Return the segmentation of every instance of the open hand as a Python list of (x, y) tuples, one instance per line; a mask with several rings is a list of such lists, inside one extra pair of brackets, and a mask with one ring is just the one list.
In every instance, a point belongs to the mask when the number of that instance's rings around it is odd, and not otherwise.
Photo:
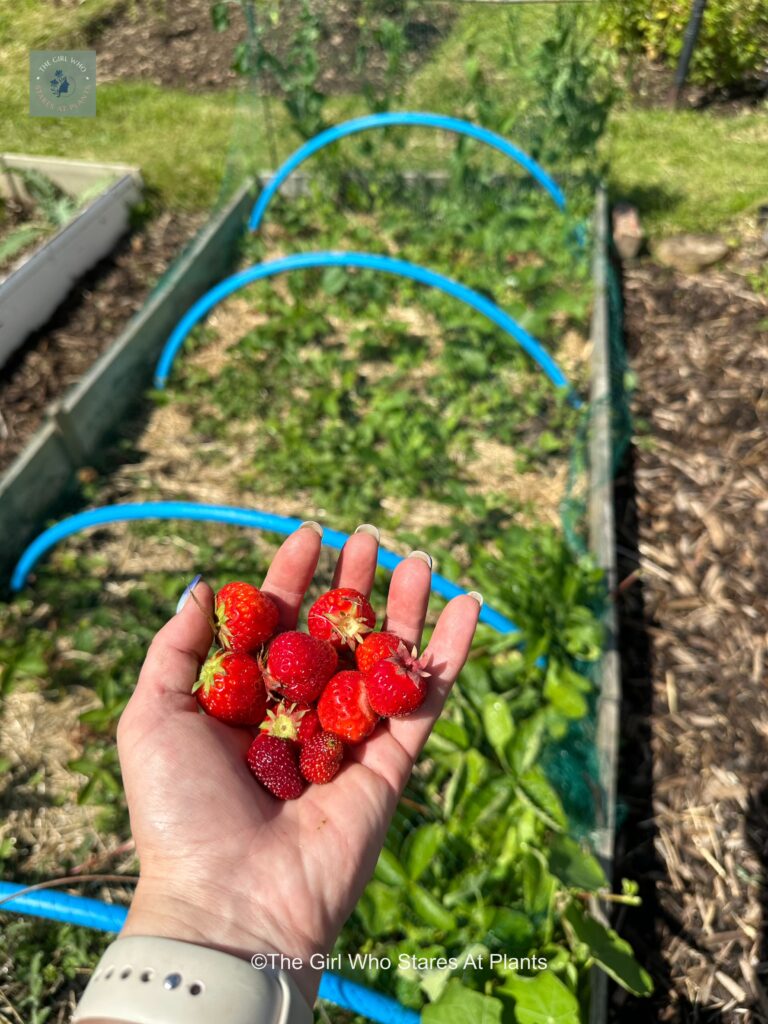
[[(342, 770), (329, 785), (309, 787), (299, 799), (281, 803), (266, 792), (251, 776), (244, 757), (257, 730), (231, 727), (199, 713), (192, 687), (213, 638), (207, 616), (213, 614), (213, 591), (201, 581), (181, 611), (160, 630), (151, 645), (134, 693), (118, 723), (118, 748), (141, 874), (123, 934), (164, 936), (215, 947), (248, 958), (258, 951), (300, 958), (305, 966), (293, 975), (310, 1003), (314, 1003), (321, 972), (308, 965), (311, 955), (328, 953), (372, 874), (398, 799), (451, 687), (466, 660), (481, 607), (472, 595), (454, 598), (442, 612), (424, 656), (430, 673), (428, 698), (419, 710), (408, 718), (384, 720), (367, 742), (349, 749)], [(304, 596), (316, 569), (321, 547), (321, 537), (310, 524), (289, 535), (276, 554), (262, 588), (280, 607), (280, 629), (295, 629)], [(420, 644), (430, 591), (430, 570), (424, 559), (406, 558), (393, 572), (383, 627), (397, 633), (409, 644)], [(376, 568), (377, 541), (370, 533), (350, 536), (339, 557), (333, 584), (370, 594)]]

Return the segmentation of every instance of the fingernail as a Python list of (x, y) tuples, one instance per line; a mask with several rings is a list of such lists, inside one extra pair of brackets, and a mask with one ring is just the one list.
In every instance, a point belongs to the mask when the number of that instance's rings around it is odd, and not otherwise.
[(475, 599), (482, 609), (484, 602), (483, 595), (476, 591), (472, 591), (467, 595)]
[(184, 590), (179, 599), (176, 608), (176, 614), (181, 612), (188, 600), (191, 593), (199, 583), (202, 578), (201, 574), (197, 574)]
[(300, 529), (305, 528), (311, 529), (313, 531), (320, 537), (322, 538), (323, 534), (323, 528), (318, 522), (314, 521), (305, 521), (301, 523)]
[(380, 539), (380, 532), (377, 527), (371, 524), (361, 524), (354, 530), (355, 534), (367, 534), (373, 536), (378, 543)]
[(433, 564), (431, 556), (427, 553), (421, 550), (414, 550), (409, 553), (408, 558), (417, 558), (421, 560), (427, 564), (427, 566), (431, 569)]

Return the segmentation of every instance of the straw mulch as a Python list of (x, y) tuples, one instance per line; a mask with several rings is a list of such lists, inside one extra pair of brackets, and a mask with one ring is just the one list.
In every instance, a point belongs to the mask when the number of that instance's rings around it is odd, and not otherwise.
[(654, 976), (658, 990), (650, 1004), (615, 992), (611, 1015), (625, 1024), (636, 1021), (768, 1022), (765, 865), (768, 854), (768, 690), (765, 685), (768, 634), (768, 300), (752, 293), (742, 278), (717, 271), (692, 278), (645, 263), (627, 272), (625, 286), (627, 343), (638, 384), (634, 410), (637, 443), (619, 481), (618, 499), (624, 696), (621, 795), (626, 820), (619, 839), (618, 875), (641, 880), (644, 905), (618, 915), (619, 926)]

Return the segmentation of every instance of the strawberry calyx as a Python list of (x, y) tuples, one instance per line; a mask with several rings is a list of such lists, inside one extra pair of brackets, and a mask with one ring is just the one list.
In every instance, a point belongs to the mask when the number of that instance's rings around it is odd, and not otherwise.
[(257, 657), (260, 670), (262, 674), (263, 681), (268, 693), (272, 696), (274, 691), (280, 689), (281, 685), (280, 681), (275, 678), (269, 671), (268, 666), (267, 653), (265, 651)]
[(309, 709), (305, 708), (298, 708), (296, 704), (287, 705), (283, 701), (274, 709), (267, 709), (267, 717), (261, 724), (260, 729), (270, 735), (280, 738), (294, 741), (298, 740), (298, 732), (301, 721)]
[(399, 673), (406, 675), (415, 682), (430, 675), (429, 671), (424, 666), (423, 657), (419, 656), (415, 646), (409, 651), (405, 643), (401, 641), (396, 651), (391, 655), (383, 660), (392, 664)]
[(227, 624), (227, 614), (224, 608), (217, 603), (214, 630), (216, 640), (219, 646), (226, 648), (231, 647), (232, 639), (232, 633)]
[(351, 609), (337, 612), (324, 612), (323, 616), (330, 624), (335, 635), (353, 651), (373, 628), (369, 625), (359, 616), (360, 602), (354, 599), (350, 599)]
[(204, 695), (207, 696), (214, 682), (215, 677), (222, 669), (223, 661), (228, 652), (224, 651), (220, 651), (208, 657), (201, 668), (199, 677), (194, 684), (191, 691), (193, 694), (202, 688)]

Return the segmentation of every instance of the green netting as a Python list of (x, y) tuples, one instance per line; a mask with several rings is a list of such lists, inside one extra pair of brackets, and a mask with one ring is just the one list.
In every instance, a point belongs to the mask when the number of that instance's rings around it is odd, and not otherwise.
[[(613, 492), (610, 484), (623, 459), (632, 435), (632, 419), (630, 410), (631, 384), (623, 332), (623, 306), (619, 276), (607, 250), (604, 257), (606, 319), (609, 377), (609, 395), (604, 399), (590, 402), (584, 410), (575, 438), (570, 462), (567, 495), (561, 508), (563, 527), (570, 546), (581, 556), (588, 555), (590, 538), (587, 526), (592, 496), (599, 490), (603, 501), (612, 502)], [(607, 816), (601, 812), (603, 796), (600, 783), (600, 763), (596, 746), (596, 732), (602, 664), (602, 659), (594, 664), (579, 666), (595, 683), (590, 715), (573, 725), (563, 743), (553, 747), (544, 755), (547, 771), (561, 796), (574, 829), (586, 836)], [(610, 464), (601, 471), (591, 464), (590, 451), (601, 407), (608, 412), (607, 425), (610, 435)], [(603, 619), (612, 599), (605, 585), (595, 607), (595, 613)]]

